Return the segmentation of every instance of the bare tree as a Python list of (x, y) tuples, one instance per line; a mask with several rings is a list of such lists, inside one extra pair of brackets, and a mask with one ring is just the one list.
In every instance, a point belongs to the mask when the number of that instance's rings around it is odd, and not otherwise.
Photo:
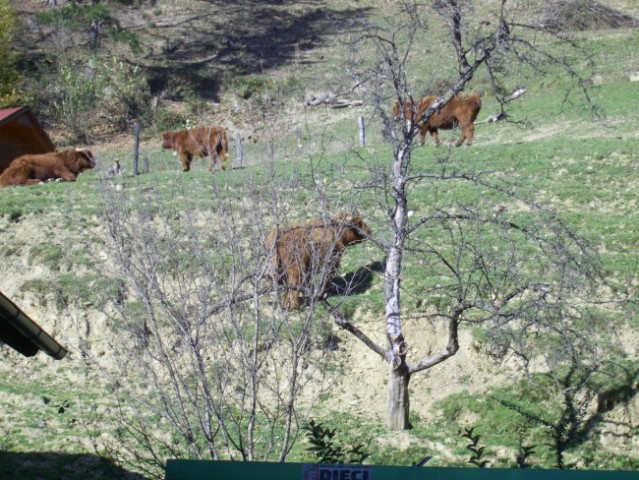
[[(340, 313), (338, 304), (329, 306), (338, 325), (352, 333), (389, 363), (388, 424), (393, 431), (409, 428), (409, 383), (412, 375), (437, 366), (456, 354), (459, 348), (460, 327), (482, 325), (504, 341), (500, 354), (515, 353), (526, 368), (535, 357), (533, 351), (546, 348), (553, 352), (554, 368), (566, 358), (564, 347), (548, 339), (561, 336), (583, 363), (593, 362), (588, 371), (598, 368), (597, 358), (588, 355), (597, 336), (583, 337), (579, 331), (597, 332), (598, 317), (591, 300), (605, 294), (595, 258), (586, 244), (547, 206), (527, 198), (521, 188), (487, 172), (469, 171), (442, 163), (416, 169), (411, 159), (419, 125), (468, 86), (478, 71), (487, 74), (498, 96), (507, 82), (506, 74), (524, 66), (538, 73), (557, 66), (568, 72), (588, 102), (586, 82), (575, 73), (570, 55), (555, 54), (541, 39), (548, 36), (582, 58), (584, 53), (577, 44), (559, 32), (546, 30), (534, 21), (536, 14), (529, 2), (502, 0), (480, 13), (472, 0), (440, 0), (423, 5), (419, 2), (404, 1), (393, 25), (364, 25), (353, 44), (353, 58), (349, 68), (359, 86), (371, 97), (393, 147), (394, 158), (388, 172), (378, 173), (368, 187), (377, 189), (389, 232), (378, 236), (379, 245), (386, 255), (384, 282), (386, 304), (385, 323), (388, 345), (378, 344)], [(454, 55), (450, 57), (457, 72), (447, 83), (451, 86), (418, 122), (409, 122), (389, 116), (392, 102), (418, 104), (409, 76), (411, 62), (426, 61), (414, 51), (415, 38), (429, 33), (424, 18), (442, 20), (448, 29)], [(430, 321), (423, 328), (440, 321), (448, 327), (441, 350), (424, 358), (410, 359), (411, 349), (401, 324), (408, 311), (402, 299), (405, 266), (422, 267), (430, 281), (421, 286), (421, 317)], [(411, 210), (412, 191), (429, 191), (434, 202)], [(359, 53), (371, 47), (378, 54), (372, 62)], [(463, 188), (470, 200), (457, 199), (455, 193)], [(432, 67), (445, 71), (446, 58), (439, 58), (440, 64)]]

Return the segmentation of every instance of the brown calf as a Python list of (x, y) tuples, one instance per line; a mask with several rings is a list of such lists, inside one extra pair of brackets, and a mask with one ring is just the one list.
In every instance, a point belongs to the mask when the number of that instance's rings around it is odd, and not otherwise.
[(283, 307), (287, 309), (300, 309), (300, 291), (310, 286), (313, 275), (324, 274), (326, 279), (322, 288), (323, 293), (331, 276), (335, 274), (339, 266), (344, 249), (349, 246), (363, 241), (370, 236), (372, 232), (359, 215), (345, 214), (334, 218), (327, 222), (316, 221), (279, 228), (274, 228), (269, 234), (264, 243), (271, 256), (271, 276), (276, 283), (291, 288), (284, 293)]
[(222, 170), (226, 169), (228, 165), (227, 161), (228, 157), (228, 145), (226, 133), (223, 127), (215, 126), (210, 127), (197, 127), (189, 130), (171, 131), (162, 133), (162, 148), (167, 149), (173, 149), (177, 151), (184, 172), (189, 171), (194, 156), (209, 157), (208, 170), (212, 171), (218, 159), (221, 159), (221, 166)]
[(52, 179), (58, 179), (72, 182), (76, 180), (77, 175), (87, 169), (94, 168), (96, 164), (92, 152), (86, 149), (69, 149), (60, 151), (41, 154), (28, 154), (16, 158), (0, 176), (0, 188), (12, 185), (34, 185)]

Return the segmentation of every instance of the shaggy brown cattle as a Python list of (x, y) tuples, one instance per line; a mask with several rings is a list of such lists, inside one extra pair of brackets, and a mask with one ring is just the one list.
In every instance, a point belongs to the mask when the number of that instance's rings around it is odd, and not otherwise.
[(334, 218), (327, 222), (313, 221), (272, 230), (264, 242), (265, 246), (271, 257), (270, 274), (275, 282), (291, 288), (284, 293), (283, 307), (289, 309), (300, 309), (300, 291), (310, 286), (312, 277), (318, 274), (324, 274), (326, 279), (321, 289), (324, 291), (331, 276), (335, 274), (339, 266), (344, 249), (349, 246), (363, 241), (370, 236), (372, 232), (359, 215), (345, 214)]
[(96, 164), (92, 152), (86, 149), (69, 149), (60, 151), (41, 154), (29, 154), (17, 157), (0, 176), (0, 188), (12, 185), (31, 185), (54, 179), (58, 179), (72, 182), (76, 180), (77, 175), (87, 169), (94, 168)]
[[(404, 116), (407, 121), (413, 122), (415, 118), (420, 118), (425, 112), (426, 108), (439, 98), (435, 96), (427, 96), (422, 98), (419, 102), (412, 103), (411, 100), (406, 100), (404, 106)], [(401, 114), (399, 105), (399, 101), (395, 101), (392, 110), (393, 117), (397, 120), (401, 119)], [(423, 103), (427, 107), (425, 108), (422, 107)]]
[[(412, 106), (410, 101), (405, 102), (404, 113), (406, 120), (419, 122), (420, 144), (424, 145), (426, 133), (430, 132), (434, 139), (436, 145), (440, 144), (438, 129), (452, 129), (459, 125), (461, 129), (461, 136), (454, 145), (461, 146), (465, 140), (467, 145), (471, 145), (474, 137), (474, 122), (481, 108), (481, 99), (479, 95), (468, 95), (460, 94), (455, 96), (443, 107), (437, 110), (426, 123), (420, 122), (429, 107), (440, 98), (433, 96), (427, 96), (422, 98), (417, 105)], [(393, 114), (396, 119), (400, 118), (399, 102), (395, 102), (393, 106)]]
[(187, 130), (163, 132), (162, 137), (162, 148), (167, 149), (172, 149), (177, 150), (183, 171), (189, 171), (194, 156), (209, 157), (209, 163), (208, 168), (211, 172), (219, 158), (221, 161), (221, 167), (223, 171), (227, 168), (228, 150), (227, 136), (224, 128), (217, 126), (210, 127), (198, 127)]

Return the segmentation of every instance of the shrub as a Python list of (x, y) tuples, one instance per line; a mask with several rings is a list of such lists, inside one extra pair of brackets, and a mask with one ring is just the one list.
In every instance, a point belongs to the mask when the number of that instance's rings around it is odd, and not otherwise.
[(17, 92), (17, 87), (19, 80), (19, 76), (16, 63), (16, 56), (13, 50), (13, 42), (16, 29), (16, 18), (14, 13), (9, 4), (9, 0), (0, 0), (0, 108), (2, 108), (15, 105), (19, 100), (19, 95)]
[(87, 138), (90, 128), (93, 107), (95, 103), (95, 82), (85, 75), (78, 74), (78, 67), (65, 60), (59, 60), (55, 85), (55, 97), (52, 104), (54, 114), (76, 139), (83, 140)]
[(310, 420), (303, 428), (307, 431), (306, 435), (309, 441), (310, 445), (306, 450), (314, 455), (315, 459), (318, 463), (339, 464), (362, 464), (370, 455), (366, 450), (366, 446), (362, 444), (348, 445), (336, 437), (336, 429), (331, 429), (326, 427), (319, 423)]
[(150, 117), (150, 105), (151, 97), (146, 76), (140, 67), (128, 64), (117, 58), (113, 57), (100, 62), (96, 67), (97, 73), (96, 78), (100, 87), (100, 92), (98, 100), (98, 106), (104, 117), (109, 121), (112, 128), (118, 131), (125, 130), (135, 121), (147, 121)]
[(187, 122), (186, 116), (179, 112), (177, 112), (167, 108), (161, 107), (156, 110), (154, 117), (154, 122), (155, 126), (158, 131), (164, 131), (179, 130), (183, 128)]

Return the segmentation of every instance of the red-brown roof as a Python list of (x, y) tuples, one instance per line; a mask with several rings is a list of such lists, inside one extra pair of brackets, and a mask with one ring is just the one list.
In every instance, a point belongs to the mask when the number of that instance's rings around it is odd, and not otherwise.
[(55, 150), (55, 147), (35, 116), (29, 107), (13, 107), (0, 110), (0, 172), (4, 170), (13, 160), (24, 154), (34, 154), (47, 153)]
[(26, 107), (11, 107), (13, 108), (0, 109), (0, 123), (1, 123), (6, 119), (17, 112), (18, 112), (24, 109)]

